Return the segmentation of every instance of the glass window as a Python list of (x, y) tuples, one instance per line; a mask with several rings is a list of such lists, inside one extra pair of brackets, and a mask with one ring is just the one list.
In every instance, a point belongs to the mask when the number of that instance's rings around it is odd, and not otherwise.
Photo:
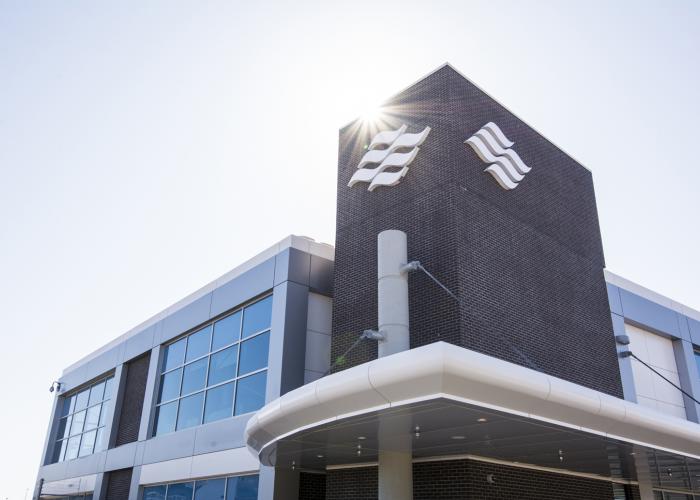
[(93, 453), (94, 444), (97, 431), (93, 430), (83, 434), (82, 436), (79, 454), (79, 457), (87, 456)]
[(233, 403), (234, 383), (233, 382), (213, 388), (207, 391), (204, 418), (204, 423), (215, 421), (232, 416)]
[(101, 402), (103, 399), (104, 393), (105, 383), (104, 381), (94, 385), (90, 388), (89, 405), (94, 405)]
[(100, 411), (103, 405), (97, 405), (89, 408), (87, 411), (84, 427), (85, 431), (91, 430), (97, 428), (99, 424)]
[(78, 454), (80, 442), (80, 435), (75, 436), (68, 439), (66, 447), (65, 460), (70, 460), (76, 458)]
[(64, 417), (71, 413), (73, 413), (74, 409), (75, 401), (75, 396), (71, 396), (69, 397), (65, 397), (63, 401), (61, 415), (61, 417)]
[(104, 441), (103, 442), (104, 436), (104, 427), (100, 427), (102, 428), (97, 429), (97, 434), (96, 434), (94, 451), (95, 453), (101, 451), (102, 451), (107, 448), (106, 447)]
[(269, 329), (271, 320), (271, 315), (272, 295), (251, 305), (244, 309), (242, 336), (244, 338), (258, 332)]
[[(163, 347), (163, 356), (155, 417), (154, 436), (229, 417), (235, 414), (247, 413), (261, 407), (265, 399), (266, 372), (270, 338), (269, 332), (272, 298), (268, 296)], [(243, 392), (236, 396), (238, 380), (243, 384)], [(251, 373), (262, 376), (251, 377)]]
[(166, 485), (160, 485), (158, 486), (152, 486), (144, 488), (143, 500), (165, 500), (166, 490)]
[(70, 428), (71, 416), (65, 417), (60, 419), (57, 431), (57, 439), (61, 439), (67, 437), (69, 433)]
[(180, 399), (176, 429), (179, 430), (201, 424), (203, 399), (204, 393), (200, 392), (193, 395)]
[(71, 426), (70, 435), (74, 435), (80, 433), (83, 429), (83, 425), (85, 420), (86, 410), (83, 410), (73, 415), (73, 420)]
[(166, 500), (188, 500), (192, 499), (193, 491), (193, 482), (188, 482), (186, 483), (176, 483), (168, 485), (167, 492)]
[(112, 394), (113, 380), (115, 380), (111, 377), (107, 379), (105, 383), (104, 400), (107, 400), (111, 398)]
[(257, 500), (258, 492), (258, 475), (213, 478), (204, 480), (148, 486), (143, 488), (143, 500)]
[(179, 397), (180, 393), (180, 388), (182, 373), (182, 369), (178, 368), (163, 375), (161, 381), (159, 395), (159, 401), (168, 401)]
[(99, 421), (98, 426), (101, 427), (105, 426), (107, 418), (108, 412), (108, 408), (103, 403), (100, 413)]
[(58, 421), (53, 458), (54, 462), (82, 457), (103, 449), (102, 438), (106, 422), (107, 408), (104, 402), (110, 397), (112, 377), (100, 380), (79, 392), (64, 396), (61, 413), (66, 415)]
[(266, 376), (266, 372), (261, 372), (256, 374), (239, 380), (236, 395), (235, 414), (238, 415), (250, 412), (255, 411), (264, 406), (265, 400)]
[(211, 356), (210, 366), (209, 370), (208, 381), (209, 386), (235, 378), (236, 373), (237, 355), (238, 346), (232, 346), (216, 353)]
[(186, 345), (186, 337), (176, 342), (165, 347), (163, 357), (163, 371), (167, 371), (183, 364)]
[(245, 341), (241, 343), (241, 351), (239, 365), (239, 375), (241, 375), (258, 370), (267, 366), (268, 360), (269, 333), (267, 332)]
[(189, 336), (187, 342), (187, 351), (186, 362), (196, 359), (210, 352), (211, 325)]
[(697, 366), (698, 375), (700, 376), (700, 351), (695, 351), (695, 358)]
[(58, 462), (62, 460), (64, 455), (67, 442), (67, 440), (63, 440), (63, 441), (58, 442), (54, 448), (54, 451), (53, 462)]
[(258, 483), (259, 479), (258, 475), (251, 475), (245, 476), (232, 477), (228, 479), (226, 500), (257, 500), (258, 496)]
[(89, 400), (89, 389), (80, 392), (77, 396), (75, 406), (75, 412), (86, 408), (88, 404)]
[(223, 477), (218, 479), (214, 479), (198, 481), (196, 483), (194, 493), (194, 500), (223, 500), (225, 491), (226, 481)]
[(204, 388), (206, 379), (208, 359), (204, 358), (185, 366), (183, 374), (182, 389), (181, 394), (186, 395)]
[(174, 402), (157, 407), (155, 421), (156, 421), (155, 428), (155, 434), (158, 435), (174, 431), (177, 414), (178, 401), (174, 401)]
[(240, 338), (241, 313), (239, 310), (238, 312), (220, 320), (214, 324), (214, 330), (212, 346), (213, 351), (217, 350), (222, 347), (229, 345), (236, 341)]

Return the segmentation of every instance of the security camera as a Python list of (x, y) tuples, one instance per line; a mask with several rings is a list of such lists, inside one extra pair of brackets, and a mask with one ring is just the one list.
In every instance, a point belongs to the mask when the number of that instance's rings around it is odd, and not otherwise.
[(53, 394), (54, 390), (60, 390), (61, 386), (61, 383), (56, 381), (53, 381), (49, 389), (49, 392)]

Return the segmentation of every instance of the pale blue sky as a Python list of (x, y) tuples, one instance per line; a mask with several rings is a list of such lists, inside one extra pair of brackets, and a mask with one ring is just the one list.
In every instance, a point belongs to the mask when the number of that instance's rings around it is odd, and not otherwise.
[(308, 235), (322, 241), (334, 242), (337, 128), (447, 61), (593, 171), (608, 267), (616, 273), (700, 309), (698, 162), (697, 150), (700, 109), (700, 2), (514, 1), (337, 2), (127, 1), (123, 2), (0, 0), (0, 300), (4, 330), (0, 379), (3, 383), (3, 450), (0, 459), (0, 498), (21, 499), (34, 482), (52, 398), (47, 389), (62, 368), (290, 233)]

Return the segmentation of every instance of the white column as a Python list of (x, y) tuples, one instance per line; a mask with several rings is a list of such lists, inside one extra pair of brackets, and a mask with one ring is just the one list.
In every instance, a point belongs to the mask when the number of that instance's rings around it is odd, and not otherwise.
[(634, 459), (641, 500), (654, 500), (654, 494), (652, 486), (651, 472), (650, 469), (646, 450), (638, 445), (633, 447), (635, 455)]
[[(379, 358), (410, 349), (408, 295), (408, 273), (401, 273), (401, 269), (407, 262), (407, 237), (404, 232), (396, 230), (385, 230), (378, 235), (378, 330), (384, 334), (385, 339), (379, 342), (378, 349)], [(378, 465), (378, 500), (413, 500), (412, 459), (412, 437), (410, 427), (406, 426), (406, 435), (398, 438), (394, 436), (390, 442), (382, 437), (382, 426), (380, 425)]]
[(379, 500), (413, 500), (412, 470), (412, 452), (408, 452), (380, 451), (378, 459), (378, 496)]
[(378, 235), (378, 328), (385, 336), (385, 340), (380, 342), (378, 348), (379, 358), (410, 349), (409, 328), (408, 295), (408, 273), (401, 273), (401, 267), (407, 263), (407, 237), (404, 232), (396, 230), (385, 230)]

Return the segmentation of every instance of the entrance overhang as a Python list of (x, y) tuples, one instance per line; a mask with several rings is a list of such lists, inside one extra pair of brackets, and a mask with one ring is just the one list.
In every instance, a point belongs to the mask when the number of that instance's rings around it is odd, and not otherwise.
[(330, 375), (288, 393), (265, 406), (249, 420), (245, 433), (247, 445), (264, 465), (314, 470), (377, 461), (378, 451), (402, 451), (407, 436), (411, 436), (414, 460), (469, 455), (635, 481), (634, 457), (641, 454), (659, 453), (668, 461), (679, 460), (687, 467), (700, 468), (700, 425), (663, 414), (630, 402), (530, 369), (443, 342), (433, 344), (392, 355)]

